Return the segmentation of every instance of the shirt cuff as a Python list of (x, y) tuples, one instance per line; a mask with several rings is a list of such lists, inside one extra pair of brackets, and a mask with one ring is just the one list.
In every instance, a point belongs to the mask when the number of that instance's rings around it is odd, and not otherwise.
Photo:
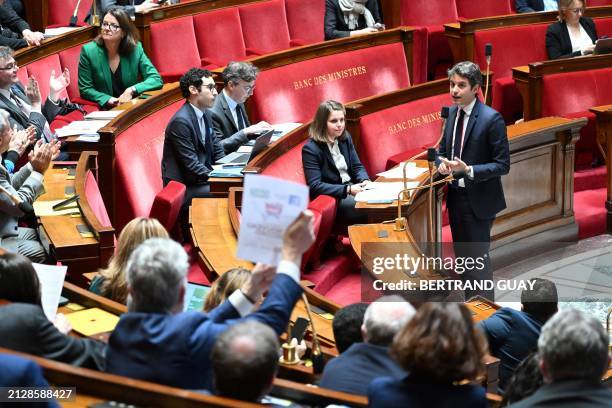
[(240, 289), (238, 289), (231, 294), (228, 299), (229, 301), (239, 313), (242, 318), (247, 315), (253, 310), (254, 304), (244, 295)]
[(36, 180), (42, 183), (43, 179), (43, 175), (40, 173), (34, 170), (31, 164), (32, 163), (27, 163), (27, 165), (26, 165), (30, 171), (31, 172), (30, 177), (32, 177)]
[(51, 98), (49, 95), (47, 99), (50, 101), (50, 102), (56, 106), (59, 106), (59, 97), (57, 101), (55, 101), (52, 99)]
[(300, 267), (292, 262), (283, 260), (279, 264), (277, 268), (277, 273), (281, 274), (286, 274), (298, 284), (300, 279)]
[(471, 180), (475, 179), (474, 178), (474, 170), (473, 166), (471, 166), (469, 167), (468, 178)]

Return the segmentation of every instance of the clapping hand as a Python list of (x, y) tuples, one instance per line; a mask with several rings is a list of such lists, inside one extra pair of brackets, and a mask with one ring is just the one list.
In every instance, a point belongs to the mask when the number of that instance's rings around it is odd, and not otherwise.
[(65, 90), (70, 83), (70, 75), (69, 71), (66, 67), (61, 74), (56, 77), (55, 74), (55, 70), (52, 70), (49, 81), (50, 96), (51, 100), (55, 102), (59, 93)]
[(35, 109), (40, 109), (41, 101), (41, 96), (39, 87), (38, 83), (35, 78), (32, 76), (28, 78), (28, 82), (26, 88), (26, 95), (31, 102), (32, 107)]
[(11, 142), (10, 140), (9, 150), (17, 152), (20, 156), (24, 153), (28, 146), (34, 143), (36, 136), (36, 132), (33, 126), (28, 127), (27, 129), (17, 130), (16, 125), (12, 131)]

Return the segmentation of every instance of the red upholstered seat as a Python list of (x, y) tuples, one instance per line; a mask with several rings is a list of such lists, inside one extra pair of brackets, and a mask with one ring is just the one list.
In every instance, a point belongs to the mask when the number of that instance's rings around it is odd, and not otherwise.
[(510, 14), (514, 13), (510, 3), (514, 3), (514, 0), (493, 0), (485, 1), (463, 0), (456, 0), (457, 11), (459, 17), (471, 19), (501, 15)]
[[(52, 71), (54, 70), (57, 76), (62, 70), (58, 54), (53, 54), (31, 63), (26, 66), (28, 76), (34, 76), (38, 83), (43, 102), (48, 97), (49, 93), (49, 79)], [(64, 90), (63, 94), (57, 95), (60, 97), (66, 97), (67, 95)], [(76, 72), (74, 78), (76, 81)], [(23, 82), (24, 86), (27, 82)]]
[(161, 162), (165, 128), (172, 115), (177, 111), (184, 102), (180, 100), (150, 115), (146, 119), (139, 122), (137, 126), (131, 127), (116, 137), (115, 151), (116, 157), (116, 207), (117, 229), (121, 229), (125, 224), (135, 217), (140, 216), (149, 216), (155, 196), (163, 189), (161, 174)]
[(60, 64), (63, 69), (67, 68), (69, 70), (71, 77), (71, 82), (67, 89), (68, 97), (72, 100), (79, 97), (80, 95), (78, 87), (78, 67), (81, 49), (83, 45), (80, 45), (64, 50), (59, 53)]
[(346, 102), (411, 86), (402, 43), (394, 43), (311, 59), (280, 67), (262, 71), (257, 79), (257, 90), (250, 100), (251, 112), (256, 121), (264, 119), (271, 123), (292, 122), (303, 122), (311, 120), (320, 101), (332, 98), (342, 102)]
[[(612, 36), (612, 17), (608, 17), (610, 18), (600, 18), (594, 19), (594, 21), (596, 25), (597, 32), (599, 37), (603, 37), (604, 35), (609, 37)], [(609, 1), (608, 5), (612, 5), (612, 1)], [(589, 2), (589, 6), (591, 6), (591, 2)]]
[(360, 118), (360, 158), (371, 177), (386, 169), (388, 158), (403, 153), (403, 157), (397, 157), (395, 164), (412, 156), (417, 153), (435, 145), (440, 136), (441, 127), (440, 112), (441, 107), (449, 104), (449, 95), (445, 93), (439, 95), (423, 98), (366, 115)]
[[(232, 7), (199, 14), (194, 16), (193, 20), (197, 44), (201, 61), (201, 65), (205, 67), (220, 67), (225, 65), (231, 61), (242, 60), (247, 57), (246, 48), (242, 34), (242, 29), (238, 11), (238, 7)], [(220, 46), (220, 39), (222, 39), (222, 46)]]
[(588, 4), (590, 8), (591, 7), (598, 6), (603, 6), (612, 5), (612, 1), (610, 0), (589, 0)]
[(248, 51), (261, 55), (290, 48), (293, 44), (290, 39), (289, 31), (285, 11), (284, 0), (271, 0), (269, 1), (257, 2), (240, 7), (239, 11), (244, 41)]
[[(68, 26), (71, 18), (79, 0), (48, 0), (48, 10), (47, 27), (61, 27)], [(92, 0), (81, 0), (77, 12), (77, 25), (85, 25), (85, 19), (88, 15), (93, 2)]]
[(325, 1), (299, 0), (285, 0), (286, 13), (290, 37), (293, 40), (299, 40), (308, 43), (324, 42), (324, 27), (325, 5)]
[(84, 188), (87, 201), (95, 216), (102, 226), (107, 227), (112, 227), (112, 225), (100, 192), (97, 181), (92, 172), (88, 170), (86, 175), (85, 184), (85, 188)]
[(195, 35), (192, 16), (186, 16), (175, 19), (168, 20), (153, 24), (151, 24), (150, 32), (151, 40), (151, 54), (149, 56), (165, 82), (172, 82), (178, 80), (189, 68), (201, 66), (201, 59), (199, 53)]
[(452, 65), (453, 57), (447, 40), (444, 34), (443, 24), (457, 21), (458, 17), (457, 8), (455, 0), (401, 0), (401, 24), (412, 26), (426, 26), (428, 33), (428, 59), (427, 63), (428, 71), (430, 78), (436, 71), (440, 71), (446, 67)]
[(152, 218), (156, 218), (165, 228), (169, 232), (173, 231), (181, 208), (186, 189), (185, 185), (176, 181), (171, 181), (155, 196), (149, 216)]
[[(484, 71), (486, 68), (485, 45), (489, 43), (494, 47), (491, 62), (491, 70), (494, 74), (492, 97), (492, 106), (501, 113), (507, 123), (512, 123), (522, 117), (523, 110), (521, 97), (512, 78), (512, 68), (534, 62), (548, 60), (545, 44), (545, 37), (548, 24), (536, 24), (477, 31), (474, 34), (474, 60)], [(528, 48), (525, 44), (529, 44)]]

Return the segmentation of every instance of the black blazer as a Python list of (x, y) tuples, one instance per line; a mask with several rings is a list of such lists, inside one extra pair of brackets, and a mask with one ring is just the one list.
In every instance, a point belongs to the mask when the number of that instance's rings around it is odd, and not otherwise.
[(161, 165), (163, 182), (165, 186), (171, 179), (189, 186), (205, 184), (208, 180), (208, 175), (212, 169), (212, 164), (224, 156), (223, 148), (214, 135), (209, 111), (205, 110), (204, 115), (207, 131), (210, 137), (206, 137), (206, 143), (202, 140), (202, 136), (194, 108), (187, 101), (175, 114), (166, 127), (162, 161)]
[[(344, 198), (348, 195), (346, 187), (342, 182), (340, 174), (334, 162), (330, 151), (326, 143), (315, 142), (312, 138), (302, 147), (302, 159), (305, 177), (310, 189), (310, 197), (313, 199), (320, 195), (328, 195), (337, 198)], [(345, 159), (351, 179), (350, 183), (355, 184), (370, 179), (357, 154), (349, 133), (345, 132), (346, 137), (338, 142), (340, 151)]]
[[(344, 20), (344, 15), (340, 9), (338, 2), (338, 0), (326, 0), (326, 6), (324, 26), (325, 28), (325, 40), (328, 40), (347, 37), (351, 34), (348, 27)], [(380, 13), (379, 13), (377, 0), (368, 0), (365, 7), (370, 11), (374, 19), (377, 23), (381, 23)], [(365, 18), (361, 15), (358, 21), (358, 25), (357, 29), (362, 29), (366, 27)]]
[(517, 13), (539, 12), (544, 10), (544, 4), (543, 0), (515, 0), (515, 4)]
[(0, 46), (8, 46), (14, 50), (26, 47), (28, 46), (27, 41), (21, 37), (23, 30), (30, 28), (27, 22), (17, 15), (15, 11), (8, 2), (6, 2), (0, 6)]
[[(565, 22), (555, 22), (548, 27), (546, 35), (546, 46), (549, 59), (554, 59), (581, 56), (580, 51), (572, 52), (572, 46), (567, 26)], [(581, 25), (594, 43), (598, 38), (595, 24), (592, 19), (585, 17), (581, 17), (579, 21)]]

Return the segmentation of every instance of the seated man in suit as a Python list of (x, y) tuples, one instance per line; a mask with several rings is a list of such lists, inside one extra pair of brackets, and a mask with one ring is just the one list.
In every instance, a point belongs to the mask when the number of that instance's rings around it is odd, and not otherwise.
[(515, 4), (517, 13), (525, 13), (547, 11), (556, 11), (558, 7), (558, 3), (557, 0), (515, 0)]
[(497, 310), (493, 315), (477, 324), (483, 330), (487, 337), (491, 354), (500, 359), (499, 386), (503, 391), (519, 363), (537, 348), (537, 342), (540, 335), (541, 328), (557, 311), (557, 304), (558, 298), (556, 286), (551, 280), (537, 278), (532, 280), (533, 288), (524, 290), (521, 294), (522, 311), (506, 307)]
[[(0, 194), (0, 247), (12, 252), (16, 252), (25, 256), (34, 262), (44, 262), (46, 258), (46, 253), (42, 245), (39, 241), (35, 230), (30, 228), (23, 228), (18, 226), (19, 218), (25, 214), (20, 203), (24, 202), (31, 205), (39, 195), (43, 193), (44, 189), (42, 181), (44, 173), (48, 168), (52, 159), (59, 155), (59, 143), (55, 141), (45, 144), (39, 140), (30, 154), (28, 164), (20, 169), (12, 176), (0, 162), (0, 186), (3, 190)], [(9, 147), (12, 135), (12, 131), (9, 121), (9, 114), (4, 110), (0, 108), (0, 155), (4, 154)]]
[(545, 382), (533, 395), (510, 406), (515, 408), (540, 407), (572, 408), (577, 407), (609, 407), (612, 400), (612, 390), (603, 385), (601, 380), (609, 365), (609, 337), (600, 321), (594, 317), (574, 309), (567, 309), (559, 312), (544, 325), (538, 343), (539, 367)]
[[(179, 3), (179, 0), (107, 0), (96, 0), (97, 13), (102, 21), (102, 18), (111, 7), (123, 7), (133, 20), (136, 12), (144, 12), (158, 7), (163, 4), (174, 4)], [(91, 11), (89, 15), (93, 14)]]
[[(106, 358), (108, 372), (189, 389), (212, 389), (211, 351), (218, 336), (232, 325), (245, 320), (252, 319), (270, 326), (278, 336), (285, 331), (295, 304), (304, 292), (299, 283), (301, 257), (314, 241), (312, 215), (311, 211), (304, 211), (287, 229), (284, 235), (281, 259), (277, 269), (257, 264), (242, 288), (232, 293), (226, 301), (208, 313), (192, 311), (182, 312), (184, 300), (186, 277), (189, 265), (187, 255), (180, 245), (169, 239), (153, 238), (144, 242), (131, 254), (126, 271), (129, 295), (128, 300), (128, 312), (123, 315), (109, 339)], [(267, 296), (261, 305), (253, 313), (254, 301), (267, 290)]]
[(385, 296), (370, 304), (366, 311), (361, 329), (364, 341), (352, 345), (339, 356), (329, 361), (324, 369), (320, 383), (321, 387), (354, 394), (365, 395), (370, 382), (375, 378), (384, 376), (403, 377), (407, 374), (389, 355), (389, 347), (395, 336), (411, 318), (416, 313), (412, 305), (399, 296), (394, 296)]
[(224, 88), (217, 98), (211, 110), (213, 123), (217, 137), (220, 140), (226, 154), (236, 151), (242, 145), (255, 138), (272, 127), (265, 120), (251, 126), (243, 103), (254, 93), (255, 81), (259, 71), (255, 66), (248, 62), (230, 62), (224, 70), (222, 74), (224, 82)]
[[(40, 366), (34, 362), (25, 358), (15, 355), (2, 353), (0, 356), (0, 387), (10, 387), (15, 388), (30, 387), (34, 387), (42, 389), (50, 389), (49, 385), (43, 376)], [(41, 402), (33, 405), (39, 407), (60, 407), (55, 401), (49, 401), (45, 403)]]
[(18, 49), (30, 46), (38, 46), (44, 38), (43, 33), (31, 31), (28, 23), (17, 14), (10, 4), (4, 0), (0, 0), (0, 46), (8, 46), (14, 49)]
[(211, 358), (214, 375), (214, 382), (215, 394), (226, 397), (254, 402), (259, 402), (272, 387), (273, 380), (276, 376), (279, 360), (279, 351), (280, 347), (277, 335), (269, 326), (250, 319), (232, 326), (219, 336), (213, 348)]
[(33, 77), (29, 78), (28, 83), (25, 89), (17, 77), (18, 67), (13, 56), (13, 50), (5, 46), (0, 46), (0, 108), (6, 110), (10, 115), (10, 125), (18, 130), (34, 127), (36, 139), (43, 138), (46, 143), (55, 139), (49, 125), (62, 109), (58, 103), (58, 96), (70, 84), (70, 76), (67, 69), (56, 78), (55, 71), (51, 71), (51, 75), (49, 79), (49, 96), (42, 104), (38, 83)]
[(366, 309), (367, 309), (368, 305), (367, 303), (354, 303), (346, 306), (337, 311), (334, 316), (332, 323), (332, 327), (337, 349), (339, 353), (343, 353), (351, 346), (355, 343), (362, 342), (363, 340), (361, 330)]

